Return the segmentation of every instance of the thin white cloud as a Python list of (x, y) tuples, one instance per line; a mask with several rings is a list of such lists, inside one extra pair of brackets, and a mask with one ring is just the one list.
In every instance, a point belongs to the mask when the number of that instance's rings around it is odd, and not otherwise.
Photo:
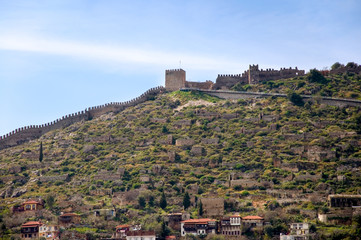
[(37, 37), (23, 36), (5, 35), (0, 37), (0, 49), (5, 50), (24, 51), (63, 56), (84, 59), (99, 62), (119, 63), (166, 66), (176, 65), (180, 60), (193, 69), (204, 70), (211, 70), (220, 69), (224, 70), (237, 69), (239, 63), (223, 60), (218, 57), (209, 57), (194, 55), (183, 53), (175, 53), (160, 51), (148, 50), (126, 47), (95, 44), (73, 41), (62, 41)]

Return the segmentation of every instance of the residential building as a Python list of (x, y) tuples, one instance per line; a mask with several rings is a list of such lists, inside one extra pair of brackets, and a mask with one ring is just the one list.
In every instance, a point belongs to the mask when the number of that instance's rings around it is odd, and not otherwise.
[(241, 234), (241, 217), (238, 215), (232, 215), (234, 216), (226, 217), (222, 218), (221, 223), (221, 233), (222, 235), (233, 236), (240, 236)]
[(98, 217), (101, 216), (105, 217), (106, 220), (111, 219), (115, 217), (116, 215), (116, 210), (114, 209), (96, 209), (98, 210), (94, 210), (94, 215)]
[(242, 232), (244, 232), (248, 230), (262, 229), (264, 225), (264, 218), (259, 216), (244, 216), (246, 217), (242, 217)]
[(29, 221), (29, 222), (22, 224), (21, 229), (21, 238), (26, 240), (29, 239), (39, 238), (39, 228), (42, 224), (41, 222), (35, 221)]
[(59, 224), (63, 226), (69, 225), (72, 224), (80, 224), (81, 215), (74, 213), (65, 213), (59, 216)]
[(44, 224), (39, 227), (39, 235), (40, 239), (42, 237), (48, 240), (51, 240), (60, 239), (60, 235), (59, 226), (57, 225), (50, 225)]
[(280, 240), (307, 240), (310, 238), (309, 231), (309, 224), (307, 223), (293, 223), (291, 224), (290, 225), (290, 233), (287, 235), (280, 234)]
[(125, 239), (127, 235), (127, 231), (128, 233), (131, 226), (127, 224), (124, 225), (120, 225), (116, 226), (116, 231), (114, 237), (116, 239)]
[(181, 221), (187, 220), (190, 219), (190, 214), (188, 213), (172, 213), (170, 214), (166, 215), (164, 219), (168, 226), (169, 227), (176, 231), (181, 231)]
[(216, 234), (217, 228), (217, 220), (213, 219), (206, 218), (204, 219), (192, 219), (186, 220), (181, 222), (181, 236), (184, 236), (188, 234), (199, 235)]
[(35, 211), (40, 210), (44, 208), (44, 205), (42, 201), (30, 200), (27, 201), (23, 203), (19, 206), (17, 207), (13, 207), (13, 211), (14, 213), (16, 212), (31, 211)]
[(156, 236), (154, 231), (144, 231), (141, 230), (137, 231), (130, 231), (127, 233), (126, 240), (156, 240)]

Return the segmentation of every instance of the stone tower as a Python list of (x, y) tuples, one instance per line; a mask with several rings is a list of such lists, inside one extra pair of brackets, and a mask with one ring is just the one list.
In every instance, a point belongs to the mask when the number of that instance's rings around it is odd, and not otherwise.
[(260, 80), (259, 71), (260, 73), (259, 69), (258, 64), (256, 65), (249, 65), (248, 76), (248, 83), (251, 84), (255, 84), (259, 83)]
[(174, 70), (166, 70), (165, 73), (165, 86), (166, 90), (173, 91), (175, 91), (185, 87), (186, 83), (186, 72), (182, 69), (176, 69)]

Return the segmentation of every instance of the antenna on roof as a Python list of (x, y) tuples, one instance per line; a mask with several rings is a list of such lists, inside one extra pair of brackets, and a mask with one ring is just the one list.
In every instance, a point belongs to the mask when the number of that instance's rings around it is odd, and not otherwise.
[(179, 62), (179, 67), (181, 70), (181, 59)]

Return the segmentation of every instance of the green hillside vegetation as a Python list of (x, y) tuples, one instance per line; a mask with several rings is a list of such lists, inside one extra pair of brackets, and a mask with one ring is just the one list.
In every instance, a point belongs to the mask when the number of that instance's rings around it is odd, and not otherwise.
[(272, 81), (268, 81), (258, 85), (243, 85), (239, 84), (235, 85), (232, 89), (238, 91), (270, 92), (279, 93), (285, 93), (290, 90), (295, 91), (300, 94), (309, 95), (343, 98), (349, 98), (361, 100), (361, 76), (351, 72), (347, 72), (342, 74), (337, 74), (325, 77), (319, 75), (316, 70), (312, 70), (308, 75), (285, 80), (283, 79)]
[[(37, 140), (0, 151), (0, 172), (1, 216), (2, 236), (19, 233), (21, 224), (28, 220), (40, 220), (54, 222), (62, 212), (72, 211), (81, 214), (83, 226), (71, 230), (94, 235), (110, 236), (118, 224), (141, 224), (143, 229), (155, 229), (159, 235), (162, 231), (163, 216), (169, 213), (183, 211), (183, 203), (193, 219), (199, 217), (199, 198), (219, 196), (225, 199), (225, 215), (238, 212), (242, 215), (262, 215), (271, 225), (265, 231), (265, 237), (269, 239), (281, 232), (288, 232), (288, 223), (305, 221), (312, 223), (313, 228), (319, 235), (330, 236), (334, 234), (333, 228), (349, 237), (357, 230), (352, 226), (337, 226), (320, 224), (314, 215), (319, 211), (328, 212), (325, 198), (329, 194), (359, 194), (361, 188), (360, 157), (361, 107), (341, 108), (319, 104), (316, 97), (312, 102), (295, 105), (287, 99), (274, 97), (243, 100), (226, 100), (195, 92), (175, 92), (159, 95), (154, 99), (127, 109), (117, 114), (109, 113), (89, 121), (76, 123), (64, 129), (49, 132)], [(361, 76), (343, 74), (327, 77), (325, 82), (310, 82), (307, 76), (286, 80), (273, 81), (254, 86), (234, 86), (234, 90), (260, 91), (304, 94), (361, 99)], [(10, 209), (30, 198), (43, 198), (46, 202), (46, 208), (36, 216), (14, 217)], [(230, 186), (229, 178), (232, 173), (236, 179), (250, 179), (257, 183), (250, 187)], [(299, 197), (280, 200), (269, 190), (294, 190)], [(114, 209), (117, 217), (111, 218), (94, 216), (95, 209)], [(177, 147), (176, 140), (191, 139), (189, 144)], [(64, 179), (49, 180), (46, 176), (64, 176)], [(42, 144), (42, 161), (38, 161), (40, 144)], [(114, 175), (114, 179), (104, 180)]]

